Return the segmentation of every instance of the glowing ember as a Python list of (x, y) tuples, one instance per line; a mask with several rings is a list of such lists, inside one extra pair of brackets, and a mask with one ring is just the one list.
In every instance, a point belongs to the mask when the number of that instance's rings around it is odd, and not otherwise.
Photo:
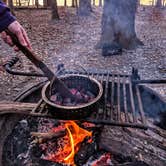
[(81, 142), (87, 137), (92, 137), (92, 132), (90, 132), (84, 129), (79, 127), (74, 121), (69, 121), (64, 124), (64, 125), (67, 130), (67, 135), (63, 138), (64, 142), (63, 147), (59, 147), (57, 151), (52, 154), (49, 154), (45, 159), (56, 162), (68, 164), (72, 166), (74, 166), (74, 157), (77, 152), (78, 152), (80, 145)]
[(93, 100), (95, 97), (95, 95), (89, 91), (86, 91), (83, 89), (80, 90), (73, 88), (69, 90), (71, 91), (71, 93), (76, 96), (76, 99), (77, 97), (78, 101), (73, 101), (69, 98), (64, 98), (58, 93), (55, 94), (50, 97), (50, 100), (54, 103), (59, 105), (70, 106), (74, 106), (79, 105), (85, 103), (87, 103), (93, 101)]
[(108, 166), (112, 165), (111, 162), (111, 157), (109, 153), (106, 153), (104, 154), (98, 159), (94, 161), (89, 165), (94, 166), (99, 166), (103, 165), (104, 166)]

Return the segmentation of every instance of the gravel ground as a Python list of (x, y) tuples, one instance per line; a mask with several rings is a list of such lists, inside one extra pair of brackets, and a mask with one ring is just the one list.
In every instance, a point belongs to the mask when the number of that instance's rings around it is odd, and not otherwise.
[[(166, 79), (165, 67), (166, 61), (166, 11), (162, 11), (162, 13), (158, 13), (150, 8), (139, 8), (137, 13), (136, 22), (136, 31), (137, 35), (145, 45), (134, 50), (124, 50), (122, 55), (107, 57), (106, 58), (101, 56), (101, 50), (96, 50), (95, 47), (100, 38), (101, 28), (101, 20), (102, 8), (94, 8), (91, 17), (85, 18), (79, 17), (75, 15), (75, 9), (67, 8), (60, 8), (59, 11), (61, 20), (56, 22), (50, 22), (50, 11), (46, 10), (21, 10), (16, 12), (16, 15), (19, 20), (27, 30), (35, 52), (47, 63), (52, 70), (56, 71), (56, 66), (60, 63), (64, 63), (66, 67), (70, 69), (74, 66), (79, 65), (86, 69), (89, 68), (94, 68), (98, 70), (103, 69), (110, 70), (117, 73), (131, 73), (132, 67), (138, 68), (141, 79)], [(28, 77), (12, 76), (4, 72), (0, 70), (0, 88), (0, 100), (11, 100), (19, 92), (31, 85), (42, 80), (37, 78)], [(0, 64), (2, 64), (12, 56), (19, 55), (20, 61), (16, 68), (19, 70), (32, 71), (37, 69), (20, 53), (15, 53), (6, 45), (0, 41)], [(166, 85), (154, 85), (150, 87), (166, 98)], [(160, 70), (161, 67), (164, 70)]]

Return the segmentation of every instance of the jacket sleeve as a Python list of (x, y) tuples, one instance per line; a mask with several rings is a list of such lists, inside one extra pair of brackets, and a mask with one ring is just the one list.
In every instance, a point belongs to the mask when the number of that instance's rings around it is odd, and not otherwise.
[(11, 13), (9, 8), (0, 0), (0, 32), (4, 31), (12, 22), (16, 20), (15, 18)]

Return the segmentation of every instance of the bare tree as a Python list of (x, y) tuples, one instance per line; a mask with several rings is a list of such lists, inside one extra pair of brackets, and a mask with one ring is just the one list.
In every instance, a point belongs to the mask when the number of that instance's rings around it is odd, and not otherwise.
[(99, 6), (102, 6), (102, 0), (99, 0)]
[(37, 0), (35, 0), (35, 7), (36, 5), (38, 9), (39, 6), (39, 1)]
[(14, 9), (13, 0), (8, 0), (8, 5), (13, 15), (14, 15)]
[(135, 31), (135, 16), (137, 4), (137, 0), (105, 0), (104, 7), (104, 9), (102, 19), (102, 33), (100, 41), (97, 46), (98, 48), (102, 48), (103, 50), (103, 54), (104, 56), (112, 54), (116, 54), (120, 52), (122, 48), (128, 49), (132, 49), (138, 47), (136, 46), (144, 44), (137, 38)]
[(52, 20), (59, 20), (60, 18), (59, 17), (57, 4), (57, 0), (50, 0), (51, 7), (52, 13)]
[(66, 8), (67, 4), (67, 0), (64, 0), (64, 5)]
[(13, 9), (13, 0), (8, 0), (8, 6), (9, 6), (12, 11)]
[(72, 2), (71, 6), (73, 7), (77, 6), (75, 4), (75, 0), (72, 0)]
[[(34, 5), (34, 0), (32, 0), (32, 5)], [(20, 3), (20, 0), (19, 1)]]
[(47, 0), (43, 0), (43, 6), (46, 7), (48, 6)]
[(93, 0), (93, 4), (95, 7), (95, 0)]
[(75, 6), (77, 9), (77, 15), (78, 13), (78, 0), (75, 0)]
[(161, 8), (162, 6), (162, 0), (157, 0), (156, 5), (156, 7)]
[(51, 0), (47, 0), (47, 6), (49, 6), (50, 7), (52, 3)]
[(81, 16), (89, 16), (91, 14), (92, 10), (91, 4), (91, 0), (80, 0), (79, 3), (78, 14)]
[(155, 2), (154, 1), (156, 0), (152, 0), (150, 1), (152, 6), (154, 6)]

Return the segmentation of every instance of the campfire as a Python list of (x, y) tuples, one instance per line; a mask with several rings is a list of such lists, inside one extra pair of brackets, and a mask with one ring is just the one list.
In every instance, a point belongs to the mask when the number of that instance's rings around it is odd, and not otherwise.
[[(159, 141), (164, 139), (165, 134), (157, 125), (164, 129), (164, 119), (159, 112), (165, 110), (165, 102), (156, 94), (140, 83), (149, 82), (158, 82), (162, 80), (140, 80), (135, 69), (131, 75), (122, 75), (105, 72), (97, 72), (91, 71), (89, 74), (81, 72), (65, 71), (61, 74), (76, 74), (81, 85), (85, 85), (87, 78), (92, 76), (102, 83), (103, 89), (103, 94), (100, 100), (96, 102), (96, 105), (90, 105), (85, 109), (79, 106), (78, 119), (74, 116), (72, 120), (67, 118), (72, 114), (75, 115), (76, 110), (65, 109), (62, 107), (68, 107), (71, 103), (67, 101), (61, 101), (59, 107), (61, 108), (58, 113), (56, 108), (51, 109), (45, 101), (41, 100), (41, 92), (44, 86), (46, 91), (49, 84), (44, 82), (32, 88), (20, 95), (12, 105), (5, 106), (0, 109), (1, 115), (9, 114), (4, 120), (6, 128), (2, 128), (1, 141), (3, 149), (1, 147), (2, 159), (1, 161), (3, 166), (9, 166), (13, 164), (17, 166), (41, 165), (48, 166), (64, 166), (68, 165), (73, 166), (108, 166), (112, 165), (121, 166), (135, 166), (140, 165), (144, 166), (155, 165), (162, 165), (163, 159), (166, 154), (164, 150), (166, 145)], [(90, 103), (93, 93), (96, 97), (100, 89), (93, 86), (91, 95), (86, 89), (85, 93), (80, 89), (72, 89), (73, 93), (77, 93), (87, 97)], [(157, 117), (158, 123), (155, 127), (152, 123), (147, 123), (145, 118), (149, 116), (155, 121)], [(53, 101), (56, 106), (57, 98), (59, 99), (58, 94), (54, 93), (52, 97), (46, 96), (48, 100)], [(153, 145), (154, 149), (158, 149), (156, 155), (151, 155), (153, 149), (148, 145)], [(147, 125), (151, 127), (147, 131), (139, 129), (147, 129)], [(73, 79), (70, 78), (68, 83), (73, 83)], [(87, 112), (93, 113), (91, 115), (83, 114)], [(17, 109), (11, 111), (9, 107)], [(80, 77), (79, 75), (86, 75), (86, 77)], [(12, 113), (18, 113), (15, 117)], [(148, 106), (153, 104), (153, 108)], [(26, 113), (26, 117), (21, 115)], [(66, 106), (62, 105), (66, 102)], [(57, 118), (61, 115), (62, 118)], [(12, 127), (7, 126), (11, 124)], [(2, 137), (5, 132), (6, 135)]]
[[(56, 151), (55, 151), (49, 152), (49, 146), (45, 147), (45, 145), (41, 145), (43, 150), (47, 151), (46, 152), (44, 159), (49, 160), (55, 162), (61, 163), (65, 163), (69, 165), (75, 165), (74, 158), (75, 154), (77, 153), (79, 149), (81, 144), (85, 138), (89, 137), (89, 141), (91, 141), (92, 136), (92, 132), (90, 132), (80, 127), (73, 121), (67, 121), (69, 122), (64, 122), (61, 127), (66, 129), (66, 134), (64, 137), (57, 139), (58, 143), (57, 141), (58, 147)], [(58, 130), (57, 128), (53, 128), (52, 131), (53, 132), (57, 132)]]
[[(33, 119), (35, 118), (29, 118), (20, 121), (16, 126), (12, 134), (16, 142), (10, 141), (11, 142), (10, 146), (15, 148), (12, 155), (14, 155), (14, 161), (15, 165), (23, 165), (27, 166), (32, 165), (37, 163), (42, 165), (45, 163), (46, 165), (50, 163), (54, 163), (58, 166), (83, 166), (81, 165), (100, 166), (102, 162), (102, 164), (110, 166), (111, 160), (111, 153), (101, 150), (99, 150), (97, 146), (98, 142), (97, 138), (101, 131), (99, 127), (91, 123), (81, 123), (78, 121), (62, 121), (58, 123), (54, 120), (43, 118)], [(33, 122), (33, 126), (29, 125)], [(19, 147), (21, 146), (17, 144), (21, 144), (23, 146)], [(20, 134), (22, 135), (20, 138)]]

